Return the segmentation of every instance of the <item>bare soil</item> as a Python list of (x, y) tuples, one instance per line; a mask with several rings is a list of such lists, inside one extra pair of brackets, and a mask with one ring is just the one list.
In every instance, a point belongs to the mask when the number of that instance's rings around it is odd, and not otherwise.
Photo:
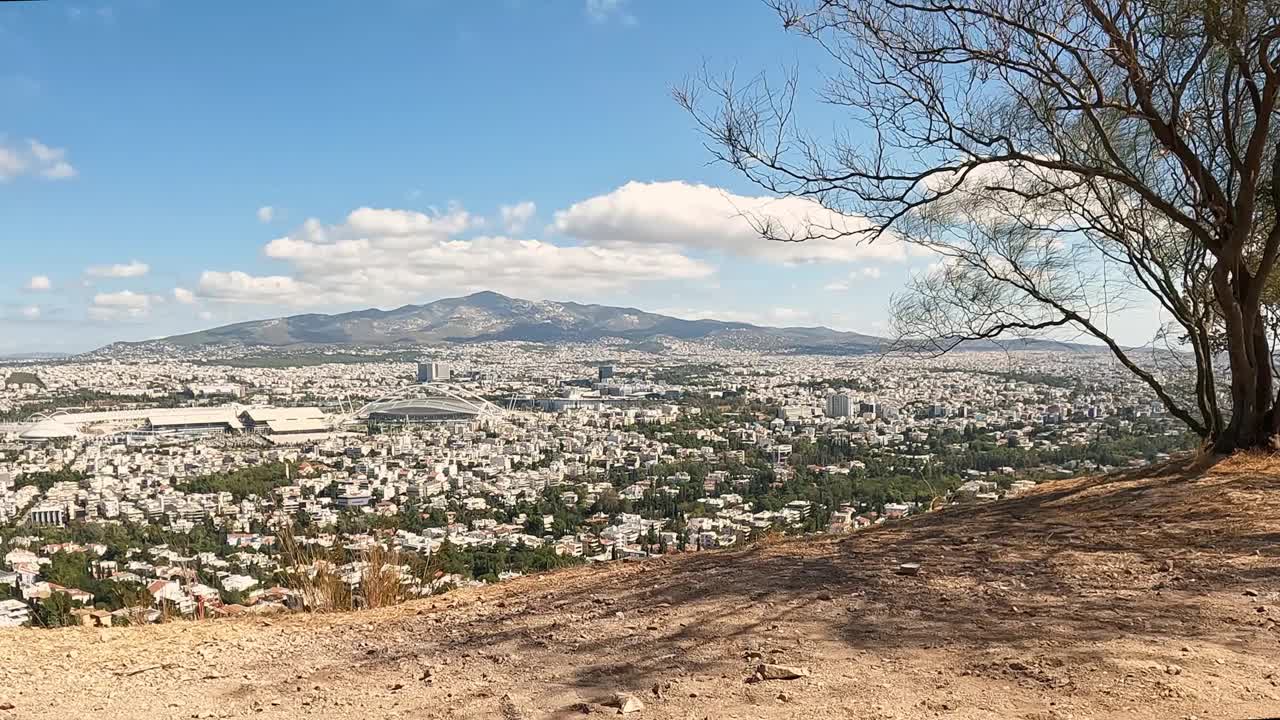
[[(631, 692), (645, 704), (632, 718), (1103, 718), (1242, 718), (1280, 715), (1280, 461), (1237, 457), (1207, 467), (1189, 460), (1153, 471), (1045, 484), (1029, 495), (988, 505), (954, 508), (846, 537), (796, 540), (547, 574), (375, 611), (170, 624), (137, 628), (0, 631), (0, 718), (572, 718), (619, 713), (607, 704), (616, 692)], [(762, 662), (804, 668), (810, 675), (798, 679), (750, 681)], [(921, 563), (915, 576), (895, 572), (905, 562)]]

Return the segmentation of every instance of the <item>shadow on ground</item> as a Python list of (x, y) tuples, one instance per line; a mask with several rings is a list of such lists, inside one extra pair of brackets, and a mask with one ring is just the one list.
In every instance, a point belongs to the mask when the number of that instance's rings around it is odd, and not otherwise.
[[(952, 508), (844, 537), (788, 541), (531, 578), (492, 589), (492, 601), (434, 631), (433, 642), (454, 653), (478, 649), (518, 657), (554, 653), (602, 659), (591, 665), (574, 664), (563, 684), (590, 692), (607, 687), (646, 690), (671, 677), (740, 672), (759, 659), (804, 662), (820, 644), (852, 656), (941, 648), (973, 653), (974, 663), (992, 646), (1014, 655), (1055, 653), (1083, 662), (1106, 662), (1093, 647), (1120, 638), (1191, 641), (1274, 629), (1269, 609), (1256, 613), (1254, 594), (1280, 590), (1278, 474), (1229, 460), (1221, 463), (1189, 461), (1107, 477), (1049, 483), (1026, 496), (989, 504)], [(1239, 598), (1239, 612), (1204, 603), (1210, 593)], [(396, 651), (351, 661), (358, 664), (395, 661)], [(921, 563), (920, 575), (904, 576), (895, 571), (902, 562)]]

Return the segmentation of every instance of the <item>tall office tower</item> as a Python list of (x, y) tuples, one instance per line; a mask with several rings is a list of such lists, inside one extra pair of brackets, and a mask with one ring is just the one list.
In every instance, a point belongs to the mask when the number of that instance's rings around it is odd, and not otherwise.
[(417, 382), (431, 382), (445, 380), (450, 380), (452, 374), (450, 365), (446, 363), (436, 362), (425, 363), (419, 362), (417, 366)]
[(826, 413), (828, 417), (849, 417), (851, 414), (851, 401), (849, 395), (842, 393), (837, 393), (828, 397), (826, 401)]

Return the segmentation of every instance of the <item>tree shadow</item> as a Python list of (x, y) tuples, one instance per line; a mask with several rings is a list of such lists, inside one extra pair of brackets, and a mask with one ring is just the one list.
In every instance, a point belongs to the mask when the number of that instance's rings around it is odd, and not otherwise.
[[(460, 605), (437, 618), (411, 617), (406, 623), (445, 629), (429, 635), (435, 651), (565, 659), (544, 668), (544, 683), (584, 695), (618, 689), (659, 694), (672, 678), (748, 678), (754, 664), (770, 661), (803, 663), (836, 651), (846, 658), (940, 648), (972, 652), (974, 667), (981, 671), (994, 650), (1009, 656), (1055, 656), (1055, 662), (1107, 663), (1100, 644), (1124, 637), (1167, 644), (1171, 637), (1186, 642), (1274, 626), (1243, 593), (1279, 590), (1276, 476), (1186, 461), (1107, 477), (1050, 483), (1025, 496), (982, 505), (954, 507), (846, 536), (790, 540), (526, 578), (484, 590), (490, 602)], [(1022, 679), (1052, 687), (1071, 682), (1072, 673), (1014, 662), (1007, 666), (1027, 668)], [(402, 661), (403, 655), (390, 646), (376, 656), (350, 659), (355, 666)], [(1239, 617), (1204, 601), (1212, 594), (1240, 597)], [(899, 565), (910, 562), (922, 566), (918, 575), (900, 575)]]

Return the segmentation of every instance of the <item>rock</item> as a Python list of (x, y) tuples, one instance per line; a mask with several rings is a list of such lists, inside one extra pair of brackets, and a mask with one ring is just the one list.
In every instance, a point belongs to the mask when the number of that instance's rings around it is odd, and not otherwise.
[(1167, 666), (1166, 665), (1165, 670), (1166, 674), (1173, 675), (1180, 675), (1183, 671), (1182, 667), (1175, 664), (1171, 664)]
[(817, 595), (817, 599), (821, 601), (830, 601), (834, 600), (834, 595), (829, 591), (823, 591)]
[(1259, 596), (1259, 592), (1253, 589), (1245, 589), (1242, 594), (1247, 597), (1255, 597)]
[(1161, 562), (1160, 567), (1160, 571), (1165, 572), (1173, 572), (1174, 568), (1174, 563), (1172, 559), (1166, 559)]
[(619, 692), (613, 697), (609, 705), (618, 709), (619, 714), (628, 714), (642, 711), (645, 707), (642, 701), (633, 694)]
[(791, 701), (792, 696), (785, 692), (781, 692), (775, 697), (781, 702), (787, 703)]
[(918, 575), (921, 567), (919, 563), (903, 563), (898, 566), (896, 573), (902, 575), (913, 576)]
[(510, 694), (506, 694), (501, 698), (499, 703), (503, 719), (506, 720), (523, 720), (526, 716), (521, 707), (522, 704), (521, 699)]
[(0, 702), (0, 711), (4, 711), (11, 710), (15, 709), (15, 705), (10, 702)]
[(797, 679), (810, 676), (810, 672), (807, 668), (781, 665), (769, 663), (765, 663), (758, 666), (756, 673), (756, 677), (760, 680), (788, 680)]

